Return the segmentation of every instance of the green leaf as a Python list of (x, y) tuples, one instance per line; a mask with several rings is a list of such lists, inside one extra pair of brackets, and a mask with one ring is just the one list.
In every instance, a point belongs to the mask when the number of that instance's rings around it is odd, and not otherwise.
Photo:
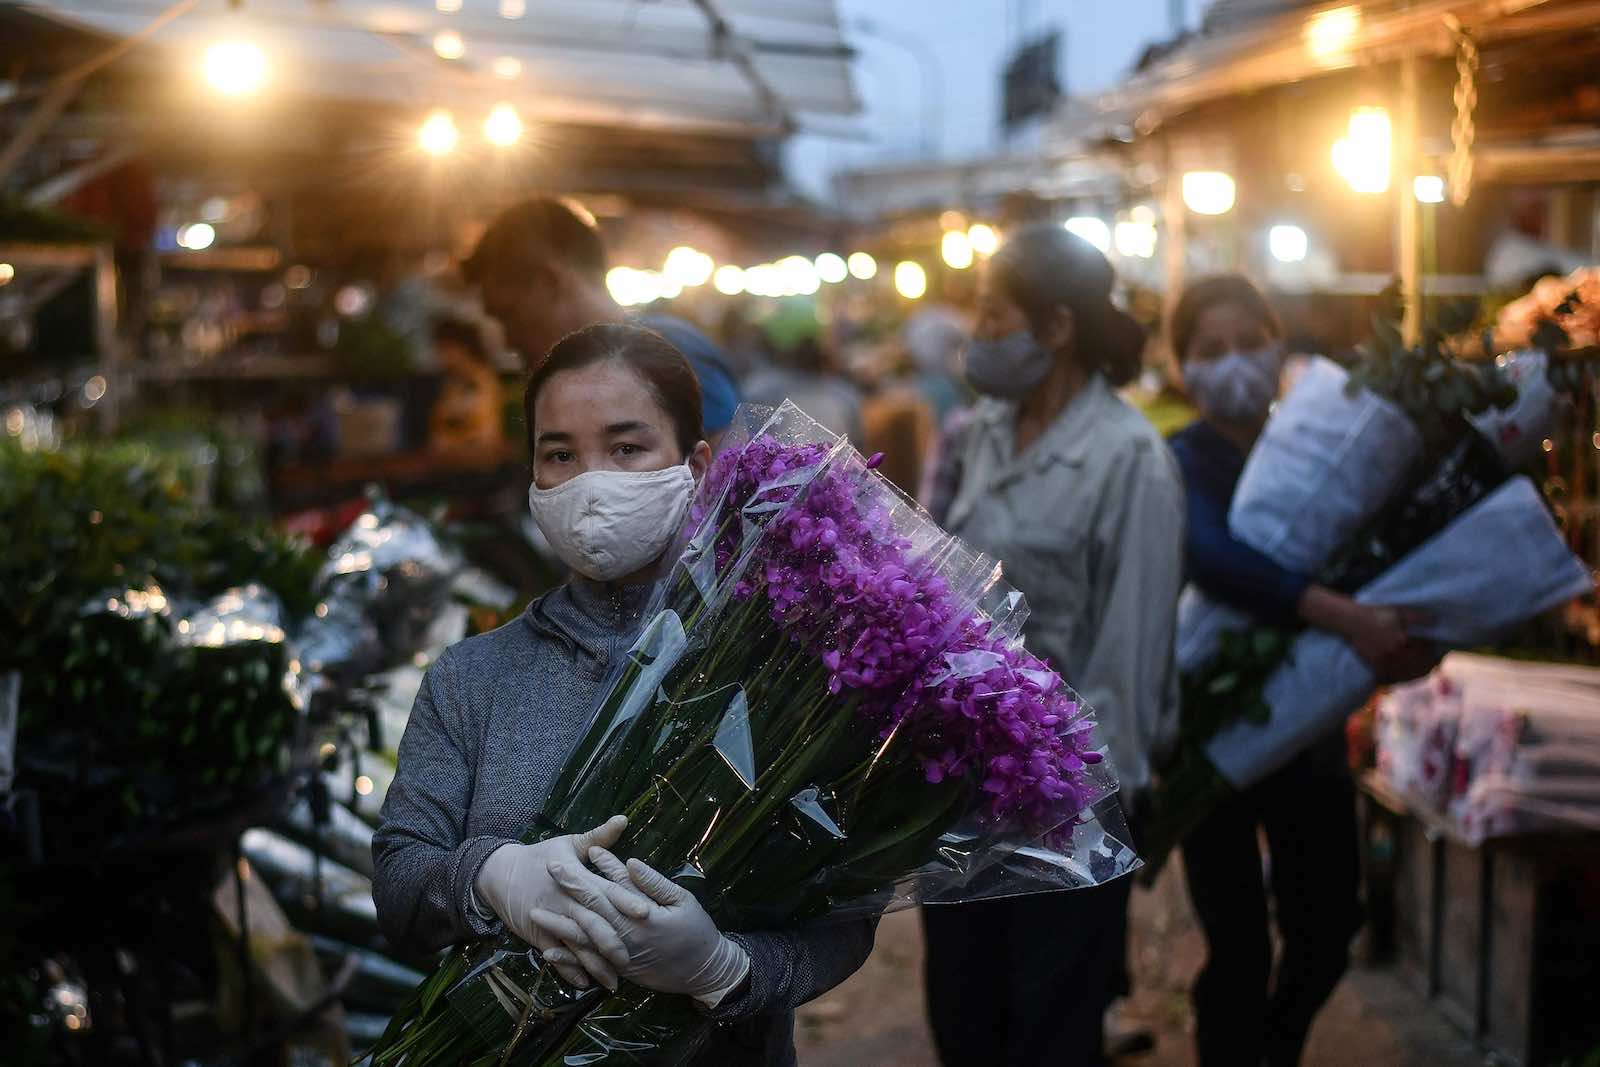
[(1212, 678), (1206, 688), (1207, 692), (1213, 695), (1218, 695), (1232, 691), (1239, 685), (1242, 676), (1236, 671), (1227, 671)]

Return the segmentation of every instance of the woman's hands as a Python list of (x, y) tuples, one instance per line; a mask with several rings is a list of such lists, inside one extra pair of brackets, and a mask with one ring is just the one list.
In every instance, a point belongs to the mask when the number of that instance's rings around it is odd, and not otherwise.
[(1426, 622), (1424, 614), (1410, 609), (1363, 603), (1318, 585), (1307, 587), (1299, 605), (1301, 617), (1312, 626), (1335, 633), (1344, 639), (1372, 670), (1378, 682), (1387, 685), (1409, 681), (1425, 675), (1439, 662), (1439, 651), (1432, 641), (1410, 634), (1411, 629)]
[[(749, 970), (749, 957), (740, 946), (723, 936), (693, 895), (637, 859), (625, 864), (602, 846), (589, 848), (588, 858), (607, 880), (598, 880), (581, 865), (551, 864), (551, 874), (571, 899), (589, 912), (613, 915), (614, 931), (626, 948), (627, 960), (618, 973), (650, 989), (688, 995), (712, 1008), (742, 983)], [(569, 937), (580, 932), (568, 918), (551, 911), (535, 911), (532, 921), (548, 936), (567, 944)], [(575, 959), (568, 948), (555, 948), (544, 954), (555, 965), (570, 966)], [(645, 901), (645, 914), (637, 914), (639, 902)]]
[[(617, 932), (626, 920), (617, 908), (625, 908), (633, 919), (643, 919), (649, 910), (649, 903), (640, 894), (607, 893), (610, 882), (584, 867), (584, 858), (591, 847), (616, 845), (628, 823), (621, 815), (581, 834), (567, 835), (530, 845), (507, 844), (490, 854), (475, 882), (476, 894), (515, 934), (538, 949), (568, 983), (585, 989), (592, 979), (615, 991), (619, 973), (629, 968), (629, 954)], [(534, 918), (538, 914), (559, 920), (561, 937), (550, 935)], [(580, 903), (576, 894), (557, 882), (552, 867), (565, 871), (565, 883), (580, 887), (585, 903)], [(565, 947), (557, 959), (551, 956), (558, 945)]]
[(1439, 661), (1439, 654), (1433, 642), (1413, 635), (1408, 631), (1426, 620), (1420, 613), (1405, 609), (1362, 604), (1354, 631), (1345, 635), (1352, 647), (1368, 664), (1380, 684), (1390, 685), (1410, 681), (1427, 674)]

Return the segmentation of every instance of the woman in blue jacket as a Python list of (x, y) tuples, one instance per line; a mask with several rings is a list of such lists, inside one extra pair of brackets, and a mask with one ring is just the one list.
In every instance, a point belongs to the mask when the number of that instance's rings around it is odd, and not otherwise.
[[(1207, 959), (1192, 989), (1200, 1065), (1297, 1064), (1312, 1021), (1347, 967), (1349, 941), (1359, 927), (1357, 826), (1342, 730), (1335, 730), (1291, 763), (1210, 815), (1182, 844), (1191, 899), (1208, 943)], [(1170, 339), (1188, 393), (1202, 417), (1169, 441), (1185, 482), (1187, 507), (1186, 564), (1188, 579), (1210, 598), (1247, 612), (1260, 623), (1322, 628), (1341, 635), (1387, 682), (1418, 676), (1434, 662), (1430, 646), (1406, 635), (1407, 618), (1398, 609), (1362, 604), (1279, 565), (1232, 536), (1227, 517), (1239, 475), (1277, 394), (1282, 361), (1282, 331), (1261, 293), (1243, 276), (1225, 275), (1198, 280), (1185, 291), (1171, 320)], [(1281, 948), (1274, 968), (1267, 893), (1270, 885)], [(1266, 878), (1257, 838), (1264, 829), (1270, 860)]]

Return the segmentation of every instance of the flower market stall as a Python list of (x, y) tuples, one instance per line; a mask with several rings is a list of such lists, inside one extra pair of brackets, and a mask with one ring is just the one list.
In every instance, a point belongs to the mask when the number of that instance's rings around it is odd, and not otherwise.
[(1378, 933), (1396, 953), (1403, 971), (1465, 1029), (1513, 1063), (1557, 1062), (1592, 1048), (1595, 1024), (1588, 1009), (1599, 912), (1592, 889), (1600, 859), (1600, 707), (1596, 697), (1600, 674), (1595, 668), (1452, 653), (1431, 677), (1385, 694), (1377, 707), (1377, 767), (1362, 780), (1369, 861), (1369, 898), (1388, 907)]

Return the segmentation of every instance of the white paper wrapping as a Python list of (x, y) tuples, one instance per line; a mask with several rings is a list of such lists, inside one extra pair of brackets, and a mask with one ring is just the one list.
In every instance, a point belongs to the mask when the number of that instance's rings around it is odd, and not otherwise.
[(1190, 584), (1185, 587), (1179, 599), (1177, 621), (1176, 660), (1179, 673), (1185, 674), (1202, 668), (1217, 655), (1222, 633), (1232, 630), (1251, 630), (1256, 624), (1248, 613), (1210, 599), (1196, 586)]
[(1345, 395), (1348, 373), (1334, 362), (1318, 356), (1276, 408), (1245, 465), (1232, 502), (1228, 523), (1234, 535), (1293, 572), (1314, 573), (1378, 513), (1402, 483), (1423, 449), (1420, 433), (1397, 406), (1367, 391)]
[[(1590, 572), (1567, 548), (1531, 481), (1520, 475), (1507, 481), (1360, 591), (1356, 598), (1364, 602), (1420, 609), (1430, 620), (1416, 632), (1446, 645), (1471, 646), (1490, 642), (1515, 625), (1594, 588)], [(1216, 734), (1207, 745), (1207, 754), (1225, 778), (1236, 787), (1245, 789), (1288, 762), (1293, 756), (1367, 700), (1376, 684), (1364, 661), (1342, 641), (1326, 632), (1311, 630), (1297, 638), (1285, 663), (1269, 678), (1262, 694), (1272, 712), (1266, 724), (1238, 721)]]
[(1505, 409), (1491, 409), (1469, 419), (1470, 423), (1491, 442), (1510, 470), (1522, 468), (1538, 456), (1543, 441), (1551, 432), (1555, 394), (1548, 377), (1548, 357), (1542, 349), (1527, 349), (1505, 355), (1497, 361), (1502, 376), (1518, 390), (1516, 400)]

